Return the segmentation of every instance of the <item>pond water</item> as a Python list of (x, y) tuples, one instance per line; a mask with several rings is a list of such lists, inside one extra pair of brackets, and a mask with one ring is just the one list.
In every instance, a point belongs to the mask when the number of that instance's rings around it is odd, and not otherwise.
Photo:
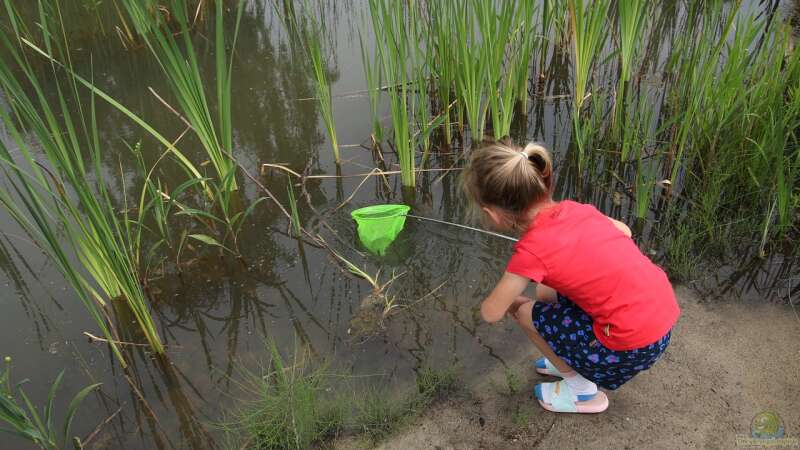
[[(291, 237), (286, 219), (268, 201), (258, 205), (239, 238), (243, 256), (240, 260), (198, 247), (185, 250), (180, 267), (170, 262), (154, 272), (148, 287), (157, 327), (167, 346), (168, 362), (151, 358), (141, 349), (132, 351), (132, 365), (123, 372), (103, 344), (89, 342), (84, 333), (101, 334), (61, 276), (6, 215), (0, 213), (0, 340), (3, 354), (12, 357), (14, 377), (30, 379), (25, 388), (36, 405), (44, 403), (51, 380), (66, 368), (59, 405), (63, 412), (67, 397), (92, 381), (103, 383), (99, 393), (86, 399), (72, 431), (84, 438), (111, 416), (91, 441), (92, 448), (159, 449), (181, 448), (204, 449), (222, 447), (221, 432), (213, 425), (243, 394), (239, 384), (244, 370), (268, 361), (267, 339), (274, 340), (285, 355), (305, 352), (366, 384), (400, 390), (410, 386), (419, 367), (457, 367), (461, 376), (469, 380), (517, 353), (517, 337), (508, 325), (486, 326), (475, 313), (477, 305), (497, 279), (512, 248), (507, 241), (455, 228), (409, 219), (403, 232), (384, 257), (369, 256), (359, 245), (349, 212), (357, 207), (380, 203), (407, 203), (415, 214), (458, 223), (465, 221), (465, 204), (458, 185), (458, 167), (463, 166), (459, 147), (433, 153), (431, 168), (446, 170), (421, 173), (415, 191), (402, 190), (398, 176), (367, 178), (349, 175), (366, 173), (376, 166), (368, 143), (371, 130), (368, 97), (352, 93), (365, 89), (357, 32), (370, 33), (361, 20), (367, 12), (366, 1), (335, 1), (322, 7), (332, 58), (334, 108), (343, 161), (340, 178), (308, 179), (298, 210), (305, 227), (323, 235), (328, 242), (373, 275), (380, 269), (382, 282), (400, 273), (389, 289), (400, 305), (378, 328), (363, 334), (354, 320), (372, 287), (347, 273), (325, 251)], [(261, 163), (279, 163), (307, 175), (337, 175), (318, 108), (307, 64), (291, 52), (281, 25), (268, 2), (250, 1), (243, 14), (233, 70), (233, 114), (236, 158), (285, 203), (287, 177), (280, 171), (259, 172)], [(85, 30), (75, 24), (73, 50), (76, 67), (91, 67), (97, 85), (154, 125), (166, 136), (177, 136), (184, 130), (179, 120), (148, 92), (150, 88), (169, 98), (162, 71), (144, 48), (124, 50), (109, 29), (104, 34), (87, 18)], [(565, 166), (570, 139), (569, 92), (569, 56), (555, 47), (545, 54), (545, 65), (534, 65), (534, 79), (544, 72), (547, 81), (535, 85), (528, 117), (520, 115), (514, 125), (515, 138), (545, 142), (554, 152), (557, 170)], [(705, 273), (693, 284), (708, 297), (784, 302), (799, 285), (795, 258), (778, 252), (760, 259), (755, 248), (743, 248), (738, 264)], [(152, 162), (161, 150), (138, 128), (105, 103), (98, 103), (106, 176), (114, 181), (113, 192), (122, 206), (123, 185), (138, 187), (142, 180), (127, 145), (141, 140), (146, 159)], [(581, 196), (609, 215), (632, 223), (632, 202), (600, 178)], [(635, 227), (640, 245), (658, 261), (661, 256), (660, 237), (650, 231), (659, 214), (655, 211)], [(213, 73), (213, 41), (195, 38), (205, 73)], [(560, 169), (556, 198), (578, 197), (569, 172)], [(241, 193), (248, 203), (263, 194), (244, 178)], [(162, 180), (183, 180), (180, 168), (163, 165)], [(20, 440), (0, 434), (1, 448), (26, 448)], [(186, 143), (182, 148), (194, 161), (202, 161), (202, 153)], [(125, 377), (135, 380), (142, 392), (135, 392)], [(674, 29), (663, 31), (666, 46)], [(387, 149), (384, 156), (390, 162), (396, 159)]]

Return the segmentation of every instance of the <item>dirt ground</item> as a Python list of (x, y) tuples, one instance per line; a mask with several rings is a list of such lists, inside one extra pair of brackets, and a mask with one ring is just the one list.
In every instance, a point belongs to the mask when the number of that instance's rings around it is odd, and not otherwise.
[(703, 302), (689, 289), (680, 287), (676, 290), (683, 314), (674, 331), (671, 344), (664, 356), (651, 370), (642, 373), (617, 391), (609, 393), (610, 408), (600, 415), (555, 414), (543, 410), (531, 395), (534, 383), (548, 380), (531, 369), (531, 361), (540, 356), (534, 348), (522, 344), (524, 338), (520, 331), (520, 354), (510, 370), (501, 367), (465, 387), (465, 394), (439, 402), (410, 425), (381, 445), (386, 449), (414, 449), (621, 448), (709, 448), (729, 449), (737, 447), (736, 437), (749, 437), (752, 417), (765, 410), (773, 410), (781, 417), (787, 438), (800, 438), (800, 321), (790, 307), (767, 304)]

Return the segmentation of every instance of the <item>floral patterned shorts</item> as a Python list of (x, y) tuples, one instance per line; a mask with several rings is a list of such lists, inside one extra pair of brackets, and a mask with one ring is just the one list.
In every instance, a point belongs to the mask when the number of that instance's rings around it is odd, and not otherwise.
[(579, 307), (563, 295), (558, 294), (558, 302), (551, 304), (535, 301), (532, 312), (533, 325), (554, 351), (567, 364), (587, 379), (606, 389), (615, 390), (628, 381), (638, 373), (649, 368), (660, 358), (670, 341), (671, 330), (654, 343), (638, 349), (619, 351), (608, 349), (595, 338), (592, 319)]

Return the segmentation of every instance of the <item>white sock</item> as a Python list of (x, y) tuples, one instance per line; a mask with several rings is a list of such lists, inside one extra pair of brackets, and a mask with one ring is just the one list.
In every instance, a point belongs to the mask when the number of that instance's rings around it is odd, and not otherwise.
[[(598, 392), (597, 385), (593, 382), (585, 378), (577, 372), (573, 372), (570, 374), (565, 374), (563, 379), (569, 386), (574, 395), (591, 395)], [(574, 400), (578, 400), (576, 396)]]

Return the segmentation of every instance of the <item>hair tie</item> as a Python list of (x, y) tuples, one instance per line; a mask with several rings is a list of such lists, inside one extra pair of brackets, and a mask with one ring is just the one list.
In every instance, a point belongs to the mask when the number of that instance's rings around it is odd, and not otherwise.
[(529, 159), (529, 155), (524, 151), (519, 151), (518, 154), (520, 156), (527, 160)]

